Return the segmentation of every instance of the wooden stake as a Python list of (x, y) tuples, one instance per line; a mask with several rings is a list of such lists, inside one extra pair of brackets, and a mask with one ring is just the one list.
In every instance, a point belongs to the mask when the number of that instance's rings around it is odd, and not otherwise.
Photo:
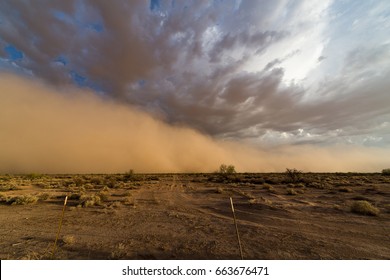
[(232, 197), (230, 197), (231, 208), (232, 210), (234, 221), (236, 232), (238, 242), (241, 258), (243, 261), (243, 253), (240, 239), (238, 229), (235, 213), (235, 209), (234, 208)]
[(59, 226), (57, 234), (53, 248), (52, 257), (53, 259), (56, 250), (56, 246), (60, 233), (61, 229), (64, 216), (64, 214), (67, 202), (68, 196), (66, 196), (65, 199), (63, 207), (62, 214), (59, 224)]

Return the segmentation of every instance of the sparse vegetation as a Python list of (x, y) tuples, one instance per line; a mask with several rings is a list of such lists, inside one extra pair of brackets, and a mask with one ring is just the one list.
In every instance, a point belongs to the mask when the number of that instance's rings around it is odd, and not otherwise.
[(26, 173), (25, 178), (31, 180), (39, 179), (45, 176), (41, 175), (43, 174), (35, 173), (29, 173), (31, 174), (27, 174)]
[(225, 193), (224, 192), (224, 189), (220, 187), (219, 186), (216, 190), (216, 193), (221, 194)]
[(101, 205), (102, 201), (100, 196), (92, 194), (93, 195), (81, 195), (80, 197), (81, 205), (84, 207), (88, 207), (97, 206)]
[(374, 206), (369, 202), (364, 200), (359, 200), (361, 201), (355, 201), (351, 206), (351, 211), (355, 213), (365, 215), (376, 216), (380, 213), (379, 209)]
[(219, 173), (225, 175), (235, 174), (236, 172), (235, 167), (233, 165), (229, 165), (221, 164), (219, 168)]
[[(380, 247), (385, 237), (383, 228), (388, 226), (387, 217), (390, 212), (390, 205), (385, 199), (389, 194), (390, 177), (377, 173), (355, 174), (339, 173), (305, 173), (304, 177), (292, 180), (287, 173), (235, 173), (235, 169), (224, 165), (220, 171), (204, 174), (131, 174), (126, 181), (123, 174), (45, 175), (33, 181), (25, 175), (13, 175), (0, 180), (0, 208), (13, 223), (2, 223), (8, 233), (14, 230), (18, 238), (4, 237), (4, 249), (0, 257), (7, 259), (43, 259), (52, 258), (51, 251), (54, 231), (66, 194), (68, 199), (64, 223), (64, 234), (59, 234), (59, 246), (55, 259), (90, 258), (160, 258), (186, 257), (194, 252), (200, 257), (205, 257), (202, 247), (207, 245), (210, 239), (200, 240), (201, 246), (192, 246), (200, 239), (192, 233), (207, 230), (215, 239), (226, 238), (215, 224), (220, 221), (222, 227), (225, 220), (212, 218), (226, 216), (231, 219), (228, 204), (229, 196), (235, 197), (235, 206), (240, 220), (269, 225), (278, 230), (289, 255), (274, 255), (282, 258), (297, 257), (329, 257), (330, 255), (321, 255), (322, 249), (316, 248), (314, 253), (296, 251), (294, 235), (299, 229), (296, 222), (302, 220), (306, 223), (316, 222), (323, 230), (317, 234), (325, 241), (332, 232), (326, 222), (332, 221), (337, 230), (344, 233), (346, 243), (357, 245), (361, 238), (350, 237), (350, 232), (361, 226), (370, 226), (368, 237), (376, 240), (370, 256), (367, 250), (353, 253), (353, 257), (383, 257)], [(247, 250), (248, 257), (262, 257), (256, 242), (257, 236), (245, 236), (254, 249)], [(39, 235), (21, 232), (25, 225), (39, 231)], [(210, 256), (232, 258), (233, 254), (221, 251)], [(142, 253), (126, 249), (140, 247), (152, 255)], [(176, 230), (178, 239), (172, 242), (170, 232)], [(350, 258), (348, 245), (342, 256)], [(339, 251), (328, 251), (336, 258)], [(101, 234), (96, 241), (96, 226)], [(278, 223), (282, 215), (287, 223)], [(171, 256), (172, 246), (178, 249)], [(372, 223), (373, 219), (384, 223)], [(184, 248), (178, 245), (183, 240)], [(85, 246), (88, 250), (78, 250)], [(43, 253), (48, 246), (48, 254)], [(287, 229), (286, 224), (293, 226)], [(345, 223), (345, 217), (350, 221)]]
[(11, 197), (7, 199), (7, 203), (13, 205), (19, 205), (34, 204), (38, 201), (38, 197), (37, 196), (29, 195), (21, 195), (23, 196), (19, 196)]
[(133, 180), (135, 176), (134, 171), (135, 170), (131, 169), (129, 171), (125, 173), (123, 177), (125, 179), (123, 180), (129, 181)]
[(9, 191), (18, 190), (18, 188), (12, 185), (4, 185), (0, 186), (0, 192), (4, 192)]
[(99, 192), (98, 195), (100, 197), (101, 201), (106, 202), (109, 200), (109, 192), (104, 190), (103, 190)]
[(0, 203), (6, 203), (8, 198), (7, 196), (1, 193), (0, 194)]
[(64, 236), (63, 236), (62, 240), (65, 244), (70, 245), (74, 244), (76, 240), (75, 236), (73, 235), (66, 235)]
[(117, 259), (124, 258), (126, 254), (126, 248), (125, 244), (121, 243), (120, 243), (116, 245), (114, 249), (111, 253), (111, 258), (113, 259)]
[(287, 194), (290, 195), (296, 195), (299, 193), (297, 191), (292, 188), (288, 188), (290, 189), (287, 189)]
[(50, 195), (47, 193), (40, 193), (38, 196), (39, 200), (43, 201), (47, 201), (45, 200), (49, 199)]
[(390, 168), (386, 168), (388, 169), (383, 169), (382, 171), (382, 175), (385, 175), (390, 176)]
[(296, 183), (300, 182), (300, 181), (302, 177), (302, 171), (295, 169), (296, 168), (292, 169), (286, 168), (286, 173), (287, 177), (292, 183)]

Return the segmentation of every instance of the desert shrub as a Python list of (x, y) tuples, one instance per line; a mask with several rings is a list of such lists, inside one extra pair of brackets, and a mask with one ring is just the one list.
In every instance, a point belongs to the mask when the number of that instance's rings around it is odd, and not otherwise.
[(80, 177), (77, 177), (73, 179), (74, 183), (77, 187), (79, 187), (83, 185), (85, 181), (84, 179)]
[(101, 205), (101, 199), (99, 195), (81, 195), (80, 199), (82, 207), (89, 207), (97, 205)]
[(38, 201), (38, 197), (37, 196), (27, 195), (21, 195), (23, 196), (18, 196), (9, 198), (7, 201), (8, 204), (15, 205), (20, 205), (33, 204), (37, 202)]
[(80, 188), (81, 191), (84, 191), (88, 189), (89, 190), (91, 190), (95, 188), (95, 186), (89, 183), (85, 184), (82, 186)]
[(47, 193), (40, 193), (38, 196), (39, 200), (40, 200), (44, 201), (46, 200), (51, 196)]
[(106, 187), (111, 188), (118, 188), (118, 183), (115, 178), (109, 178), (107, 179), (106, 180)]
[(73, 193), (69, 195), (68, 199), (71, 200), (79, 200), (81, 196), (81, 193)]
[(41, 175), (43, 174), (35, 173), (29, 173), (31, 174), (27, 174), (26, 173), (25, 178), (31, 180), (39, 179), (45, 176)]
[(219, 188), (216, 188), (215, 192), (219, 194), (223, 194), (225, 192), (223, 188), (221, 187), (217, 187)]
[(99, 192), (98, 195), (100, 197), (101, 201), (105, 202), (109, 200), (109, 193), (110, 192), (106, 191), (103, 190)]
[(126, 255), (126, 245), (122, 243), (119, 243), (119, 244), (115, 246), (115, 248), (111, 253), (111, 259), (120, 259), (125, 257)]
[(260, 185), (265, 183), (265, 180), (262, 178), (252, 178), (254, 179), (249, 179), (248, 181), (253, 184), (258, 184)]
[(272, 178), (265, 178), (265, 183), (273, 185), (280, 183), (278, 181)]
[(62, 240), (65, 244), (70, 245), (74, 244), (76, 241), (76, 239), (74, 235), (66, 235), (64, 236), (63, 236)]
[(128, 196), (124, 199), (123, 203), (126, 205), (130, 205), (135, 207), (135, 199), (133, 197), (129, 196)]
[(315, 182), (311, 182), (307, 184), (308, 189), (309, 188), (320, 189), (325, 189), (325, 185), (323, 183)]
[(295, 169), (296, 168), (292, 169), (286, 168), (286, 172), (285, 172), (287, 177), (290, 182), (295, 183), (301, 181), (302, 177), (302, 171)]
[(0, 187), (0, 191), (5, 191), (18, 190), (18, 188), (12, 185), (3, 185), (1, 186)]
[(98, 177), (94, 177), (90, 179), (90, 183), (95, 185), (99, 185), (102, 184), (102, 178)]
[(33, 184), (35, 187), (42, 188), (47, 188), (47, 183), (43, 182), (37, 182)]
[(291, 188), (287, 189), (287, 194), (290, 195), (296, 195), (299, 193), (297, 191)]
[(126, 180), (133, 180), (135, 176), (134, 171), (135, 170), (131, 169), (129, 171), (124, 174), (123, 178)]
[(299, 184), (295, 184), (294, 187), (297, 188), (305, 188), (305, 185), (302, 183), (297, 183)]
[(116, 201), (112, 202), (109, 206), (111, 208), (118, 208), (122, 206), (122, 205), (120, 201)]
[(364, 215), (377, 216), (379, 213), (379, 209), (375, 207), (370, 203), (369, 202), (364, 200), (359, 200), (361, 201), (355, 201), (351, 206), (351, 211), (355, 213)]
[(388, 169), (383, 169), (382, 171), (382, 175), (385, 175), (390, 176), (390, 168), (386, 168)]
[(235, 168), (233, 165), (229, 165), (221, 164), (218, 171), (216, 173), (217, 175), (213, 182), (217, 182), (222, 183), (236, 182), (236, 180), (234, 179), (238, 178), (234, 175), (236, 174)]
[(219, 168), (219, 173), (222, 174), (234, 174), (236, 173), (235, 168), (233, 165), (229, 165), (221, 164)]
[(271, 193), (275, 193), (273, 194), (277, 193), (273, 186), (272, 186), (267, 183), (266, 182), (263, 186), (263, 189), (265, 189), (269, 191)]
[(0, 203), (4, 203), (7, 202), (8, 198), (6, 195), (0, 193)]
[(0, 181), (8, 181), (12, 180), (12, 178), (9, 174), (5, 174), (5, 175), (0, 176)]
[[(145, 178), (145, 180), (150, 181), (158, 181), (160, 180), (158, 176), (147, 176), (149, 177)], [(139, 180), (141, 180), (140, 177), (134, 176), (132, 180), (134, 181), (135, 180), (141, 181)]]

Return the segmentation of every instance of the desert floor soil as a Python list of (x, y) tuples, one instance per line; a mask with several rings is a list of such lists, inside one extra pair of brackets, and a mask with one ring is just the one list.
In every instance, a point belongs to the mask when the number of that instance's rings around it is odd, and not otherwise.
[[(18, 176), (9, 176), (1, 182), (0, 225), (0, 259), (222, 259), (240, 259), (230, 201), (231, 196), (234, 203), (244, 259), (390, 259), (390, 177), (377, 174), (353, 175), (343, 174), (302, 174), (302, 182), (289, 183), (286, 174), (240, 174), (227, 178), (214, 174), (171, 174), (149, 175), (145, 174), (128, 179), (120, 176), (94, 175), (45, 176), (38, 178)], [(357, 214), (351, 211), (351, 205), (358, 200), (368, 201), (381, 212), (375, 216)], [(53, 247), (62, 213), (64, 197), (69, 196), (55, 253)], [(32, 204), (15, 203), (16, 198), (37, 197), (38, 201)]]

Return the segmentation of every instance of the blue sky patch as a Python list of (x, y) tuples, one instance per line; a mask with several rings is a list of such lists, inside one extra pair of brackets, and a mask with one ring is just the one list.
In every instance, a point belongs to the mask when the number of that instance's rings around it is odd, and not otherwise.
[(98, 22), (97, 23), (93, 23), (88, 26), (89, 27), (95, 31), (99, 33), (103, 32), (104, 30), (104, 25), (102, 23)]
[(61, 63), (64, 67), (65, 66), (69, 63), (67, 58), (64, 56), (61, 55), (54, 59), (54, 63), (55, 62)]
[(72, 79), (77, 85), (81, 86), (85, 86), (86, 84), (86, 77), (85, 77), (81, 75), (75, 71), (70, 71), (70, 73), (69, 73)]
[(160, 7), (160, 1), (158, 0), (151, 0), (150, 3), (150, 10), (153, 11), (158, 10)]
[(11, 44), (10, 44), (4, 48), (4, 50), (9, 58), (14, 61), (23, 59), (24, 55), (22, 51), (21, 51)]

